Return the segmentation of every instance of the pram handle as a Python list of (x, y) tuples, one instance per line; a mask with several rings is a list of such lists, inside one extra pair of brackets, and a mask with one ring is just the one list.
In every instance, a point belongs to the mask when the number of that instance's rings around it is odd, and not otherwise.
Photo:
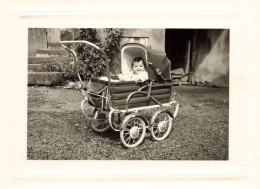
[(62, 45), (61, 46), (67, 50), (71, 53), (72, 53), (76, 67), (75, 71), (76, 71), (78, 77), (80, 82), (81, 82), (81, 87), (82, 85), (82, 80), (79, 73), (78, 72), (77, 65), (78, 61), (76, 53), (70, 49), (66, 46), (63, 44), (85, 44), (90, 46), (98, 50), (105, 58), (105, 63), (107, 72), (108, 82), (108, 86), (110, 89), (110, 83), (111, 79), (110, 76), (110, 72), (108, 63), (108, 59), (106, 54), (101, 48), (94, 44), (88, 41), (83, 40), (79, 40), (77, 41), (61, 41), (58, 43)]
[(73, 44), (77, 43), (82, 44), (83, 43), (93, 47), (93, 48), (97, 48), (95, 49), (100, 50), (100, 49), (101, 48), (96, 45), (88, 41), (80, 40), (76, 40), (78, 41), (61, 41), (58, 43), (63, 44)]

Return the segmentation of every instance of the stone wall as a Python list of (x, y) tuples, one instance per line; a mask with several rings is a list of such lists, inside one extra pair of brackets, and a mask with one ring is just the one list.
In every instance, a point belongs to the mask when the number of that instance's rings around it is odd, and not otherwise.
[(160, 50), (161, 51), (165, 51), (165, 29), (124, 29), (123, 32), (124, 30), (123, 36), (132, 37), (149, 37), (149, 44), (152, 49)]
[(61, 33), (62, 29), (58, 28), (29, 28), (28, 31), (28, 56), (35, 56), (36, 54), (37, 49), (47, 49), (48, 47), (48, 43), (56, 43), (60, 41), (61, 37)]
[(192, 79), (196, 82), (207, 83), (207, 82), (217, 86), (225, 87), (229, 87), (229, 29), (207, 29), (205, 30), (196, 30), (193, 37), (192, 58), (192, 69), (194, 72)]

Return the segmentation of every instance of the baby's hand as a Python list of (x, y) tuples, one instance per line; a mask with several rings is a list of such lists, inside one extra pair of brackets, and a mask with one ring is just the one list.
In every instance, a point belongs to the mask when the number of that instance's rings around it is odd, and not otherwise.
[(134, 79), (135, 83), (137, 83), (141, 82), (141, 79), (137, 76), (135, 76)]
[(123, 82), (124, 78), (122, 74), (118, 74), (118, 78), (121, 82), (122, 80)]

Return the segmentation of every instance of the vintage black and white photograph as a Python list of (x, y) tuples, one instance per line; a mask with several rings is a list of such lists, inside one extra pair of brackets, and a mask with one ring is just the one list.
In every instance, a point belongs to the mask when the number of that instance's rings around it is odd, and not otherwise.
[(27, 108), (27, 160), (229, 160), (229, 82), (230, 28), (203, 29), (197, 28), (184, 29), (178, 28), (28, 28), (28, 65)]

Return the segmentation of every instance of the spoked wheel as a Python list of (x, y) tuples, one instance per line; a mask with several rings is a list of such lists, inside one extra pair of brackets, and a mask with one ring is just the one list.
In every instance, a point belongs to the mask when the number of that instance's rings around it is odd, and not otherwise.
[(172, 121), (173, 119), (170, 113), (166, 110), (158, 110), (160, 111), (156, 111), (154, 115), (152, 116), (151, 121), (151, 133), (153, 138), (158, 141), (162, 141), (163, 140), (169, 135), (172, 128)]
[(121, 131), (118, 129), (120, 129), (125, 115), (122, 113), (118, 112), (110, 111), (109, 116), (109, 123), (112, 128), (117, 131)]
[(143, 118), (140, 117), (135, 115), (136, 114), (130, 114), (124, 118), (122, 125), (122, 129), (120, 132), (120, 138), (122, 142), (125, 146), (130, 148), (138, 146), (143, 140), (145, 136), (146, 130), (146, 124)]
[(91, 126), (95, 131), (100, 132), (104, 132), (109, 129), (110, 126), (107, 118), (107, 113), (103, 111), (101, 111), (96, 108), (93, 110), (91, 122)]

